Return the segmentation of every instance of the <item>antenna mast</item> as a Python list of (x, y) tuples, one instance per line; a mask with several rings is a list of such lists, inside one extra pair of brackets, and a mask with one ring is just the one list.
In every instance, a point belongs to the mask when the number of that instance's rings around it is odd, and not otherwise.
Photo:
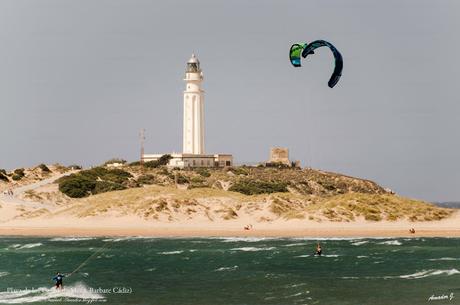
[(144, 165), (144, 150), (145, 134), (145, 130), (143, 127), (140, 131), (139, 135), (140, 137), (140, 164), (142, 168)]

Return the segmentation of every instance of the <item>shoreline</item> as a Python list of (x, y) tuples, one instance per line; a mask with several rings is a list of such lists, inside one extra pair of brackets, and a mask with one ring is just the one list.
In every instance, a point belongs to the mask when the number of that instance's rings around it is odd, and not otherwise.
[(134, 227), (125, 228), (105, 227), (0, 227), (0, 236), (4, 237), (8, 236), (59, 237), (132, 237), (136, 236), (143, 237), (176, 238), (211, 237), (245, 237), (288, 238), (297, 237), (326, 238), (337, 237), (360, 238), (367, 238), (402, 237), (406, 238), (427, 237), (444, 237), (449, 238), (456, 237), (460, 237), (460, 229), (453, 230), (451, 229), (442, 230), (428, 229), (418, 229), (414, 235), (405, 230), (384, 228), (372, 230), (365, 230), (354, 228), (345, 228), (339, 229), (335, 228), (301, 229), (290, 229), (284, 230), (274, 229), (256, 229), (249, 231), (228, 228), (224, 229), (188, 228), (169, 227), (156, 228)]

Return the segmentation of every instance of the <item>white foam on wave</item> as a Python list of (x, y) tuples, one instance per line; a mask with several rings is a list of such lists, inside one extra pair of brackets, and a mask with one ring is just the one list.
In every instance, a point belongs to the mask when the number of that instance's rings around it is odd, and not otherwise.
[(400, 241), (396, 240), (391, 240), (387, 241), (381, 242), (378, 244), (387, 245), (402, 245), (402, 243)]
[(218, 272), (225, 271), (235, 271), (238, 267), (236, 264), (235, 266), (229, 267), (221, 267), (214, 270), (214, 271)]
[(262, 248), (254, 247), (242, 247), (238, 248), (233, 248), (229, 250), (236, 251), (254, 252), (257, 251), (268, 251), (276, 249), (276, 247), (260, 247)]
[(302, 258), (311, 256), (307, 254), (305, 254), (307, 255), (303, 255), (295, 256), (297, 258)]
[(221, 238), (216, 238), (222, 240), (222, 242), (256, 242), (270, 240), (273, 238), (259, 237), (219, 237)]
[(363, 256), (357, 256), (357, 258), (368, 258), (368, 256), (367, 256), (361, 255)]
[(439, 258), (427, 259), (430, 261), (453, 261), (460, 260), (460, 258), (444, 257)]
[(333, 254), (329, 255), (322, 255), (320, 256), (327, 257), (339, 257), (339, 255)]
[(58, 238), (54, 238), (50, 239), (50, 241), (59, 242), (66, 242), (79, 241), (83, 241), (92, 240), (95, 238), (91, 237), (56, 237)]
[(6, 276), (10, 274), (9, 272), (0, 272), (0, 277), (2, 277)]
[(15, 247), (15, 250), (28, 249), (29, 249), (41, 246), (44, 244), (41, 243), (31, 243), (27, 244), (21, 245), (19, 247)]
[(301, 246), (305, 246), (305, 243), (293, 243), (284, 245), (286, 247)]
[(432, 269), (428, 270), (424, 270), (412, 274), (404, 275), (399, 276), (399, 278), (408, 279), (418, 279), (427, 277), (432, 276), (441, 275), (445, 274), (445, 275), (449, 276), (457, 274), (460, 274), (460, 271), (456, 269), (443, 270), (435, 269)]
[(370, 241), (364, 240), (363, 241), (359, 241), (351, 243), (351, 245), (358, 246), (368, 243)]
[(95, 292), (82, 283), (80, 282), (71, 286), (67, 286), (63, 289), (47, 288), (43, 287), (35, 289), (19, 289), (11, 291), (0, 292), (0, 304), (19, 304), (40, 302), (51, 301), (63, 298), (70, 300), (83, 300), (87, 302), (94, 300), (101, 300), (105, 297)]
[(175, 250), (177, 251), (172, 251), (158, 252), (158, 254), (165, 255), (171, 255), (180, 254), (184, 252), (183, 250)]

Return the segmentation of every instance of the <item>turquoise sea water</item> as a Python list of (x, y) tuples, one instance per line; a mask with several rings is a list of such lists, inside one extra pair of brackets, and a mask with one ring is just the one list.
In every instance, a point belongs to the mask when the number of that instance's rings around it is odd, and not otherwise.
[[(74, 304), (78, 303), (109, 304), (334, 304), (460, 304), (460, 239), (453, 238), (327, 239), (293, 238), (280, 239), (246, 238), (200, 238), (178, 239), (139, 238), (39, 238), (9, 237), (0, 239), (0, 304)], [(74, 274), (64, 280), (65, 290), (53, 290), (51, 278), (57, 270), (69, 274), (85, 261), (90, 255), (94, 256)], [(317, 240), (322, 243), (324, 256), (316, 257), (312, 255)]]

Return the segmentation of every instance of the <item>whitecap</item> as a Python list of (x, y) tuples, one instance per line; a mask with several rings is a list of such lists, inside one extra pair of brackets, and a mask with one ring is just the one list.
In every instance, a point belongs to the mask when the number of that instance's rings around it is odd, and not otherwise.
[(364, 240), (362, 241), (360, 241), (351, 243), (351, 245), (358, 246), (368, 243), (370, 241)]
[(357, 256), (357, 258), (368, 258), (368, 256)]
[(259, 237), (221, 237), (217, 239), (219, 239), (223, 242), (255, 242), (264, 241), (272, 239), (273, 238)]
[(0, 272), (0, 277), (3, 277), (9, 275), (9, 272)]
[(229, 267), (221, 267), (214, 270), (214, 271), (218, 272), (223, 271), (235, 271), (238, 267), (236, 264), (235, 266)]
[(238, 251), (252, 252), (257, 251), (267, 251), (272, 250), (277, 248), (275, 247), (264, 247), (260, 248), (254, 247), (243, 247), (239, 248), (233, 248), (229, 250)]
[(390, 240), (388, 241), (381, 242), (378, 244), (387, 245), (402, 245), (402, 243), (397, 240)]
[(311, 255), (305, 254), (307, 255), (302, 255), (296, 256), (294, 257), (301, 258), (308, 257)]
[(178, 251), (170, 251), (160, 252), (157, 254), (166, 255), (171, 255), (180, 254), (184, 252), (185, 251), (180, 250), (176, 250)]
[(351, 276), (347, 276), (349, 277), (345, 276), (343, 277), (339, 277), (342, 279), (359, 279), (359, 277)]
[(453, 261), (460, 260), (460, 258), (444, 257), (439, 258), (427, 259), (430, 261)]
[(91, 237), (56, 237), (58, 238), (54, 238), (50, 239), (50, 241), (59, 242), (66, 242), (79, 241), (83, 241), (92, 240), (95, 238)]
[(16, 250), (27, 249), (29, 249), (41, 246), (44, 244), (41, 243), (28, 243), (30, 244), (25, 244), (21, 246), (16, 248)]
[(301, 246), (305, 246), (305, 243), (293, 243), (284, 245), (282, 245), (286, 247)]
[(339, 257), (339, 255), (333, 254), (329, 255), (322, 255), (320, 256), (327, 257)]
[(445, 274), (448, 276), (454, 275), (456, 274), (460, 274), (460, 271), (456, 269), (442, 270), (436, 269), (432, 269), (430, 270), (422, 270), (422, 271), (411, 274), (405, 275), (400, 275), (399, 278), (408, 279), (418, 279), (433, 276)]

